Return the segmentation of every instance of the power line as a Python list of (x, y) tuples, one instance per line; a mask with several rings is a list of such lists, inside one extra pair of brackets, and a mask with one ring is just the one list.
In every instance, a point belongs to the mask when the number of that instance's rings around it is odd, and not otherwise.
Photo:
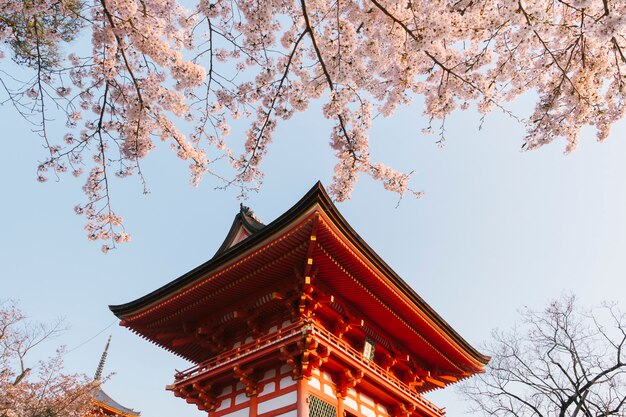
[(78, 345), (71, 349), (65, 352), (65, 354), (71, 353), (72, 352), (83, 346), (91, 341), (111, 327), (112, 325), (116, 323), (117, 320), (113, 320), (112, 322), (93, 336)]

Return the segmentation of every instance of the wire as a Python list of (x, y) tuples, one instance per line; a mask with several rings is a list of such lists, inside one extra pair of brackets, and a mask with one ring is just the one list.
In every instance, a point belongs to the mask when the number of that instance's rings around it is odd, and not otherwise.
[(117, 320), (113, 320), (112, 322), (93, 336), (78, 345), (71, 349), (66, 351), (65, 354), (68, 354), (74, 351), (88, 343), (94, 339), (108, 329), (115, 323), (117, 322)]

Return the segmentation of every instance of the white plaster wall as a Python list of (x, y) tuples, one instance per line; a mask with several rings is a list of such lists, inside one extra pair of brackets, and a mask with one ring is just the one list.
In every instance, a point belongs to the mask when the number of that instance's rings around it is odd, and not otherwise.
[(325, 394), (331, 396), (332, 398), (336, 398), (336, 396), (332, 387), (331, 385), (325, 384), (323, 390)]
[(362, 404), (360, 408), (361, 413), (366, 417), (376, 417), (376, 415), (375, 411), (368, 407)]
[(373, 399), (366, 395), (362, 393), (360, 393), (359, 397), (361, 401), (362, 402), (372, 407), (375, 407), (376, 405)]
[(271, 378), (274, 378), (276, 374), (276, 370), (274, 369), (270, 369), (264, 373), (263, 377), (260, 381), (264, 381)]
[(297, 383), (290, 377), (292, 376), (286, 376), (281, 379), (279, 385), (281, 389), (291, 386), (295, 385)]
[(321, 390), (321, 385), (320, 380), (314, 377), (311, 377), (308, 381), (308, 385), (309, 385), (319, 390), (320, 388)]
[(239, 393), (235, 398), (235, 405), (238, 405), (246, 402), (250, 400), (249, 399), (246, 395), (245, 393)]
[(249, 417), (250, 413), (250, 411), (249, 407), (245, 407), (240, 410), (230, 413), (224, 415), (224, 417)]
[(275, 417), (297, 417), (297, 410), (293, 410), (286, 413), (281, 414)]
[(225, 399), (227, 400), (223, 400), (220, 405), (216, 410), (217, 411), (221, 411), (230, 407), (231, 405), (231, 400), (229, 399)]
[(258, 403), (258, 414), (261, 414), (287, 406), (295, 404), (297, 401), (297, 391), (293, 391), (283, 395)]
[(261, 397), (268, 394), (273, 393), (275, 390), (275, 384), (274, 382), (270, 382), (263, 385), (262, 389), (259, 393), (258, 396)]
[(355, 411), (358, 412), (358, 405), (356, 401), (352, 398), (350, 397), (346, 397), (344, 401), (344, 406), (350, 408)]

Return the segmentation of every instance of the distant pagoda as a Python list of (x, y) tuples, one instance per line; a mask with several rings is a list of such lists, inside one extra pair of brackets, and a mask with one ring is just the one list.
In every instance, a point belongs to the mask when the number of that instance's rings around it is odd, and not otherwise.
[(95, 405), (95, 415), (102, 415), (116, 417), (137, 417), (141, 413), (121, 405), (114, 400), (103, 391), (100, 383), (110, 344), (111, 336), (109, 336), (107, 343), (103, 352), (94, 377), (96, 385), (92, 393)]
[(294, 206), (271, 223), (264, 225), (243, 205), (220, 248), (210, 260), (159, 289), (130, 303), (110, 307), (122, 325), (157, 345), (197, 364), (188, 370), (176, 373), (174, 383), (166, 388), (213, 417), (441, 417), (445, 411), (423, 398), (423, 393), (458, 381), (483, 370), (489, 359), (470, 346), (389, 267), (360, 237), (342, 217), (319, 182)]

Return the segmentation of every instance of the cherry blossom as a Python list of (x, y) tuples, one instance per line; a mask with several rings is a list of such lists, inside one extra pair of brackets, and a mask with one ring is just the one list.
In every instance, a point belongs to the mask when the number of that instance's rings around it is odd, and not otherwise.
[(70, 417), (83, 417), (87, 415), (101, 415), (94, 408), (92, 394), (95, 384), (85, 376), (62, 373), (64, 349), (60, 348), (53, 357), (36, 362), (31, 359), (33, 348), (58, 334), (62, 329), (60, 321), (50, 326), (29, 321), (18, 307), (10, 302), (0, 303), (0, 377), (0, 415), (6, 417), (30, 417), (58, 415)]
[[(173, 153), (190, 164), (191, 184), (196, 186), (204, 175), (212, 175), (222, 187), (235, 186), (244, 191), (260, 187), (263, 177), (261, 163), (270, 149), (276, 127), (317, 100), (323, 103), (323, 116), (334, 123), (326, 136), (337, 158), (331, 190), (336, 201), (347, 199), (360, 175), (369, 175), (396, 193), (421, 195), (409, 187), (410, 174), (399, 172), (370, 156), (369, 133), (375, 115), (390, 116), (400, 107), (423, 98), (426, 133), (443, 132), (446, 118), (457, 110), (475, 108), (482, 114), (500, 110), (521, 123), (526, 130), (522, 148), (532, 150), (561, 139), (566, 153), (576, 149), (582, 128), (594, 127), (598, 141), (607, 139), (612, 125), (624, 116), (626, 61), (626, 2), (615, 0), (434, 0), (430, 1), (352, 0), (271, 0), (263, 2), (203, 0), (182, 3), (177, 0), (38, 0), (25, 2), (0, 0), (0, 40), (4, 42), (3, 62), (10, 58), (30, 71), (24, 79), (2, 77), (4, 100), (11, 102), (22, 115), (35, 123), (49, 155), (37, 165), (38, 181), (67, 171), (85, 178), (85, 200), (76, 212), (86, 217), (87, 238), (106, 241), (103, 252), (130, 239), (111, 204), (113, 177), (138, 176), (145, 185), (141, 163), (161, 141), (167, 142)], [(538, 98), (528, 115), (512, 113), (506, 105), (530, 91)], [(64, 113), (68, 133), (64, 138), (48, 137), (50, 113)], [(65, 57), (63, 46), (88, 35), (91, 39), (90, 50), (74, 49)], [(242, 136), (230, 134), (234, 123), (248, 127)], [(223, 159), (229, 162), (232, 170), (223, 171)]]

